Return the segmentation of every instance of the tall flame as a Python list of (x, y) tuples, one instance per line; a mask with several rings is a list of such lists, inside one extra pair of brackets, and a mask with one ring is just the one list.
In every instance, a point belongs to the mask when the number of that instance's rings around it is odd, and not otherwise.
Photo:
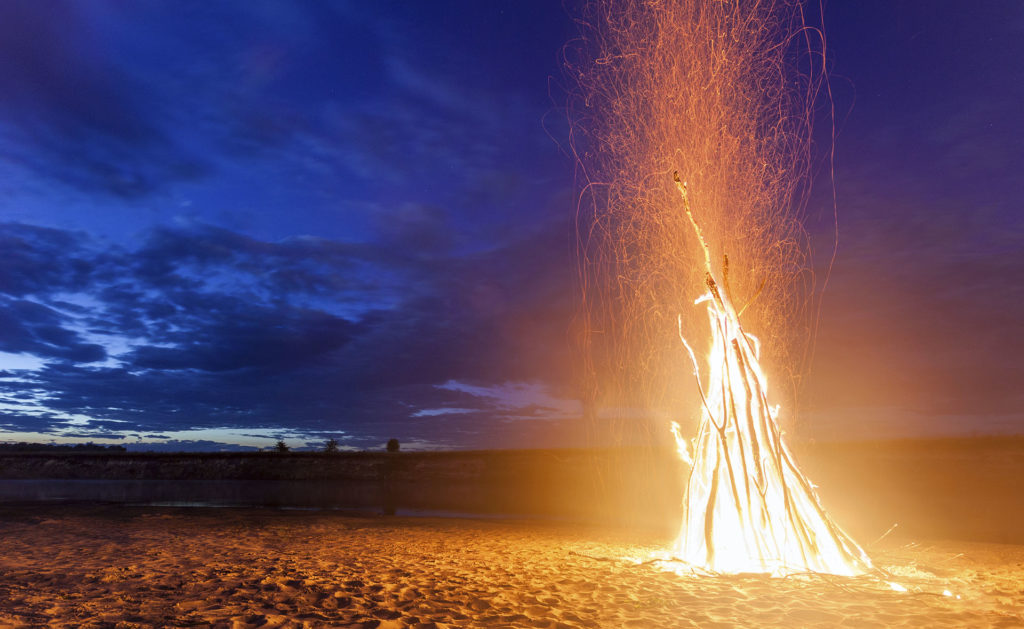
[(674, 431), (682, 459), (693, 461), (686, 489), (684, 521), (675, 545), (675, 556), (690, 564), (719, 573), (759, 572), (777, 575), (807, 571), (853, 576), (869, 572), (873, 564), (861, 548), (831, 520), (821, 505), (812, 485), (798, 468), (780, 433), (777, 421), (778, 409), (768, 406), (766, 378), (759, 364), (758, 340), (744, 333), (734, 310), (721, 298), (709, 292), (701, 300), (706, 302), (713, 340), (709, 361), (710, 369), (700, 426), (692, 459), (684, 440)]
[(675, 557), (689, 564), (718, 573), (758, 572), (777, 575), (808, 571), (853, 576), (869, 572), (874, 568), (864, 551), (831, 520), (821, 505), (811, 482), (801, 473), (783, 439), (777, 420), (779, 408), (769, 406), (767, 379), (760, 365), (760, 344), (757, 338), (744, 332), (728, 294), (715, 279), (707, 244), (690, 208), (686, 184), (675, 177), (684, 208), (705, 255), (707, 293), (696, 301), (706, 303), (712, 338), (707, 385), (702, 385), (694, 353), (680, 331), (680, 336), (692, 360), (702, 403), (702, 416), (692, 456), (676, 425), (672, 426), (680, 456), (690, 464), (681, 531), (675, 543)]
[[(813, 161), (811, 127), (825, 73), (825, 47), (820, 29), (806, 22), (803, 0), (588, 0), (582, 9), (580, 38), (566, 59), (572, 80), (580, 85), (570, 145), (579, 162), (578, 226), (581, 368), (585, 413), (596, 421), (604, 410), (612, 415), (614, 431), (640, 431), (652, 424), (633, 420), (627, 411), (641, 408), (659, 413), (693, 404), (691, 388), (679, 385), (679, 358), (672, 326), (677, 315), (680, 331), (700, 326), (699, 314), (683, 306), (702, 294), (711, 328), (707, 381), (700, 383), (701, 421), (692, 451), (675, 427), (681, 457), (692, 463), (685, 494), (685, 513), (675, 555), (692, 566), (719, 572), (825, 572), (848, 576), (873, 571), (867, 555), (825, 513), (814, 490), (783, 441), (776, 410), (769, 406), (763, 362), (772, 365), (783, 400), (796, 405), (800, 373), (807, 368), (814, 315), (810, 243), (802, 225)], [(694, 219), (685, 182), (668, 178), (674, 169), (688, 176), (701, 225)], [(697, 372), (695, 351), (683, 340)], [(743, 329), (760, 333), (763, 344)], [(737, 310), (733, 295), (747, 304)]]

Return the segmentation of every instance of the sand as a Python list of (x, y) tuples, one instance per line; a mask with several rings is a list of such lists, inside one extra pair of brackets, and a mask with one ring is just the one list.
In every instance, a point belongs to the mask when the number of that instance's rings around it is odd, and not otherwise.
[[(636, 565), (625, 557), (643, 557), (668, 541), (656, 535), (563, 523), (466, 519), (355, 517), (332, 513), (236, 509), (172, 509), (115, 507), (7, 508), (0, 511), (0, 626), (144, 627), (149, 626), (279, 627), (732, 627), (1024, 627), (1024, 546), (943, 541), (915, 542), (889, 537), (871, 550), (877, 563), (898, 573), (911, 592), (898, 593), (866, 580), (746, 577), (681, 577), (652, 564)], [(940, 595), (944, 588), (960, 595), (960, 599)]]

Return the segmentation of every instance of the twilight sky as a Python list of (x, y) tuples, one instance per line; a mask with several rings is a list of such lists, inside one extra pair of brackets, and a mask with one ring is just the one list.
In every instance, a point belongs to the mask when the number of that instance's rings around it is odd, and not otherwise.
[[(0, 440), (123, 442), (133, 449), (204, 449), (270, 445), (280, 436), (296, 446), (337, 438), (345, 448), (375, 448), (395, 436), (407, 447), (501, 447), (578, 445), (582, 438), (571, 379), (569, 320), (572, 308), (572, 162), (558, 149), (566, 134), (558, 51), (575, 33), (569, 15), (559, 2), (514, 0), (403, 3), (347, 2), (72, 2), (14, 0), (0, 3)], [(1024, 350), (1024, 6), (1017, 2), (832, 2), (825, 11), (837, 114), (836, 177), (841, 236), (838, 257), (824, 300), (817, 356), (808, 389), (809, 423), (821, 439), (1024, 432), (1021, 354)], [(827, 235), (833, 210), (824, 175), (811, 207), (811, 232)], [(817, 259), (826, 260), (832, 245), (823, 235)]]

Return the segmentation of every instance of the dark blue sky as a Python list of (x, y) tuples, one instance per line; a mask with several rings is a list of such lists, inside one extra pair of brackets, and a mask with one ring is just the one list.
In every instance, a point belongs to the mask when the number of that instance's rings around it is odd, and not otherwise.
[[(572, 163), (558, 148), (566, 137), (559, 50), (575, 33), (569, 14), (557, 1), (387, 3), (327, 2), (70, 2), (14, 0), (0, 4), (0, 440), (143, 442), (141, 448), (265, 446), (282, 436), (295, 445), (336, 437), (347, 448), (377, 447), (391, 436), (420, 447), (572, 445), (581, 442), (568, 330), (572, 307)], [(857, 2), (829, 3), (826, 24), (838, 121), (836, 169), (841, 235), (838, 259), (825, 297), (818, 351), (808, 392), (810, 423), (823, 438), (1024, 431), (1021, 379), (1024, 260), (1024, 176), (1024, 7), (1018, 3)], [(832, 200), (820, 190), (812, 203), (810, 230), (827, 234)]]

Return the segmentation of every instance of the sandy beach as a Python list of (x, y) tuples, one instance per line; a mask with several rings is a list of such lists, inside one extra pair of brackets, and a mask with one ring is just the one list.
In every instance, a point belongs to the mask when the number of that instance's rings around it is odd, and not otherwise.
[[(0, 627), (45, 626), (118, 627), (181, 626), (248, 627), (801, 627), (1024, 627), (1024, 546), (952, 541), (910, 541), (891, 536), (870, 549), (877, 564), (897, 574), (911, 592), (897, 593), (874, 581), (831, 578), (679, 577), (654, 563), (636, 564), (668, 541), (663, 536), (557, 522), (465, 519), (364, 517), (302, 511), (37, 506), (4, 508), (0, 515)], [(942, 596), (945, 588), (961, 598)]]

